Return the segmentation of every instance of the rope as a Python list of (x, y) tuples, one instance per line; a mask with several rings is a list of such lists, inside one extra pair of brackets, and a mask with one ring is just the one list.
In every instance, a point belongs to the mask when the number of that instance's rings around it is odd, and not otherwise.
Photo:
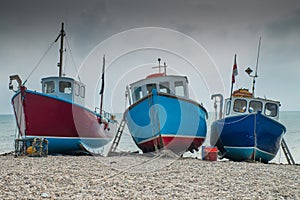
[(28, 80), (32, 74), (37, 68), (40, 64), (44, 58), (50, 50), (51, 49), (55, 42), (52, 42), (50, 46), (48, 48), (44, 53), (36, 65), (30, 73), (26, 79), (23, 83), (22, 85), (26, 85), (25, 84)]
[[(69, 43), (67, 35), (65, 36), (66, 40), (66, 43), (71, 56), (72, 61), (74, 66), (77, 73), (78, 74), (79, 71), (75, 62), (75, 60), (72, 53)], [(77, 75), (79, 80), (80, 81), (81, 81), (80, 78), (80, 77), (81, 76)]]
[(68, 56), (68, 52), (64, 50), (66, 53), (65, 54), (64, 65), (65, 67), (63, 69), (63, 76), (67, 75), (66, 74), (67, 69), (66, 71), (67, 68), (67, 62)]
[[(157, 154), (157, 155), (153, 157), (154, 158), (150, 160), (146, 160), (140, 163), (133, 165), (132, 165), (121, 171), (120, 171), (117, 173), (103, 178), (102, 180), (105, 180), (113, 178), (123, 174), (127, 172), (131, 169), (135, 169), (134, 168), (142, 165), (148, 163), (150, 163), (162, 157), (163, 156), (165, 155), (163, 154)], [(169, 167), (172, 163), (168, 165)]]
[(293, 149), (300, 148), (300, 146), (295, 146), (293, 147), (290, 148)]
[(300, 133), (300, 130), (295, 130), (291, 131), (288, 131), (289, 135), (291, 133)]
[[(228, 122), (222, 123), (224, 122), (217, 121), (218, 124), (224, 124), (222, 125), (227, 124), (232, 124), (237, 123), (247, 118), (248, 117), (252, 116), (250, 115), (246, 115), (246, 116), (238, 120), (236, 120), (232, 122)], [(222, 118), (224, 119), (220, 119), (223, 121), (225, 121), (225, 118)]]
[(151, 115), (150, 118), (150, 122), (152, 125), (152, 135), (154, 138), (153, 144), (155, 149), (155, 153), (157, 151), (159, 147), (157, 142), (157, 138), (155, 138), (156, 133), (158, 133), (157, 127), (156, 126), (157, 116), (157, 112), (155, 108), (155, 103), (157, 102), (154, 102), (154, 95), (153, 93), (149, 91), (148, 98), (148, 103), (150, 114)]
[(257, 116), (255, 113), (254, 118), (254, 146), (255, 146), (253, 154), (253, 160), (255, 160), (256, 155), (257, 141), (257, 137), (256, 132), (257, 126), (256, 128), (257, 124)]
[[(22, 112), (20, 114), (20, 118), (18, 122), (17, 118), (19, 117), (16, 118), (17, 124), (16, 122), (15, 135), (15, 156), (20, 154), (21, 148), (20, 150), (19, 142), (17, 147), (16, 145), (16, 139), (18, 139), (22, 138), (21, 132), (20, 128), (21, 130), (22, 124), (22, 116), (25, 116), (24, 112), (23, 114), (24, 109), (23, 106), (24, 102), (24, 98), (22, 96), (22, 92), (20, 92), (19, 95), (21, 95), (21, 105), (17, 111), (14, 113), (17, 114), (18, 112)], [(23, 134), (25, 138), (26, 136), (25, 131)], [(14, 109), (16, 109), (15, 107)], [(18, 136), (17, 134), (18, 132)]]
[(14, 147), (15, 151), (14, 152), (16, 157), (17, 154), (17, 150), (19, 149), (19, 145), (18, 143), (18, 148), (16, 143), (17, 141), (16, 140), (20, 138), (20, 135), (18, 129), (19, 131), (18, 126), (16, 122), (14, 137)]

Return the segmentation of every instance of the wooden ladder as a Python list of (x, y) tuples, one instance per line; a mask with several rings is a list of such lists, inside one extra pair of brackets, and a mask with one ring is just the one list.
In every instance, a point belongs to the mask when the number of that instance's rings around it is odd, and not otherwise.
[(288, 164), (293, 165), (295, 165), (296, 164), (287, 145), (287, 144), (284, 139), (285, 138), (282, 138), (281, 145), (281, 147), (283, 151), (288, 162)]
[(126, 122), (125, 118), (123, 118), (119, 126), (116, 134), (113, 141), (112, 146), (111, 146), (109, 151), (108, 154), (109, 154), (116, 151), (118, 145), (120, 141), (124, 128), (125, 128)]

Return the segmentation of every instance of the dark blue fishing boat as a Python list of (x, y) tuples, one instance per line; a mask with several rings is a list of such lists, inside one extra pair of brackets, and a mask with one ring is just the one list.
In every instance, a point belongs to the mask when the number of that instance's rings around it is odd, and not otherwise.
[(225, 100), (225, 108), (224, 117), (218, 120), (214, 121), (211, 127), (211, 136), (210, 140), (212, 145), (216, 145), (223, 157), (231, 160), (238, 161), (254, 160), (256, 161), (267, 162), (273, 159), (276, 155), (279, 148), (282, 137), (286, 130), (286, 128), (278, 121), (280, 104), (279, 102), (266, 99), (245, 97), (246, 96), (237, 96), (233, 95), (232, 97)]
[[(235, 161), (258, 161), (267, 163), (275, 157), (279, 149), (282, 138), (287, 129), (279, 121), (279, 112), (280, 102), (271, 100), (270, 99), (254, 97), (254, 85), (257, 74), (256, 72), (253, 76), (250, 75), (252, 71), (249, 67), (246, 72), (253, 78), (253, 91), (252, 93), (245, 89), (240, 89), (233, 92), (229, 98), (225, 100), (225, 107), (223, 113), (223, 96), (219, 94), (211, 96), (214, 98), (219, 99), (220, 103), (219, 119), (213, 122), (211, 128), (211, 135), (210, 139), (211, 145), (217, 146), (222, 157)], [(237, 68), (235, 58), (235, 63), (233, 68), (232, 81), (232, 86), (235, 81), (234, 76), (235, 78)]]

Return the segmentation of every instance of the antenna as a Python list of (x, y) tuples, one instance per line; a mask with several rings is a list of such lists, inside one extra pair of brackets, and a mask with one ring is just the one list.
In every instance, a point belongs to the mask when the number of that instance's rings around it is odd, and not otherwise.
[(254, 96), (255, 86), (255, 78), (259, 76), (257, 74), (258, 64), (260, 52), (261, 42), (261, 38), (260, 36), (259, 41), (258, 47), (257, 60), (256, 64), (255, 75), (253, 77), (252, 93), (253, 98), (255, 95)]
[(255, 89), (255, 78), (257, 78), (258, 77), (257, 72), (258, 68), (258, 64), (260, 52), (261, 44), (261, 36), (259, 39), (258, 49), (257, 58), (256, 64), (255, 75), (251, 75), (251, 74), (253, 71), (249, 66), (245, 71), (249, 76), (253, 78), (252, 91), (252, 97), (256, 96), (254, 95)]
[(257, 74), (258, 64), (260, 52), (261, 42), (261, 36), (259, 39), (258, 49), (257, 60), (256, 64), (255, 77), (257, 77)]
[(161, 73), (160, 68), (160, 64), (161, 58), (158, 58), (159, 66), (158, 65), (159, 71), (159, 73)]
[(163, 65), (164, 69), (164, 76), (166, 76), (166, 70), (167, 66), (165, 62), (164, 63), (164, 67)]

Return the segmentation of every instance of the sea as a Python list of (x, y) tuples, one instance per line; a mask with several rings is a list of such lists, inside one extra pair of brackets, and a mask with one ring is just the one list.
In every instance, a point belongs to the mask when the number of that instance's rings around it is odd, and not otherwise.
[[(280, 121), (286, 126), (287, 130), (286, 135), (285, 133), (284, 138), (293, 157), (296, 163), (300, 164), (300, 111), (280, 111)], [(14, 115), (7, 114), (9, 115), (0, 115), (0, 155), (14, 151), (14, 141), (18, 134), (18, 131), (15, 120)], [(139, 151), (141, 154), (141, 151), (135, 144), (131, 137), (127, 127), (125, 127), (117, 150), (125, 152), (135, 152)], [(270, 163), (287, 163), (285, 156), (281, 148), (280, 149), (275, 158)], [(213, 113), (209, 113), (209, 118), (207, 122), (208, 128), (207, 138), (203, 145), (209, 146), (209, 139), (210, 125), (213, 120), (212, 119), (214, 115)], [(190, 157), (201, 157), (197, 151), (194, 155), (190, 153), (187, 153), (183, 156)], [(120, 121), (122, 114), (118, 113), (120, 114), (116, 114), (118, 120)]]

